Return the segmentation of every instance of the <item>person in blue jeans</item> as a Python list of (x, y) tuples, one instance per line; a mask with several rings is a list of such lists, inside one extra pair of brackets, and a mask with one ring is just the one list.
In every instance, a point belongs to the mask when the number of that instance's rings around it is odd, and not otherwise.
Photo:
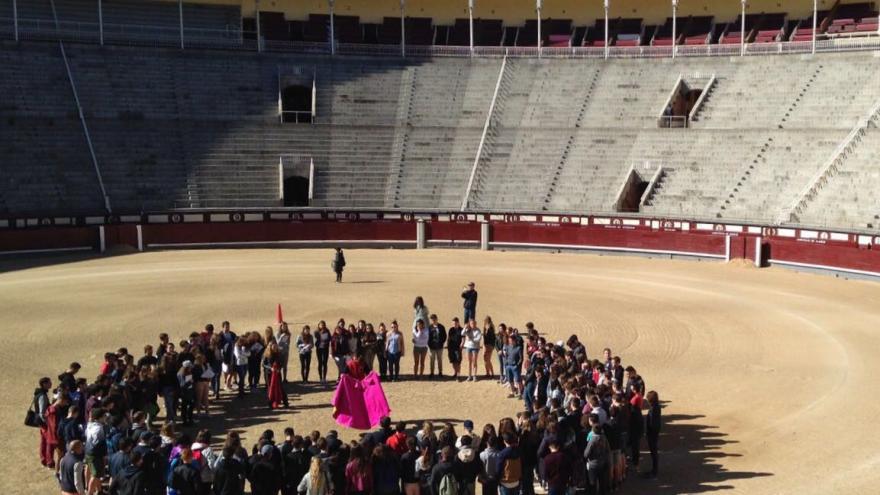
[(238, 378), (238, 396), (244, 396), (246, 384), (245, 378), (248, 368), (248, 364), (250, 355), (250, 351), (244, 338), (239, 337), (236, 341), (233, 353), (233, 360)]
[(476, 319), (476, 307), (478, 294), (475, 288), (475, 282), (470, 282), (467, 286), (463, 288), (461, 295), (463, 299), (464, 315), (464, 322), (467, 323), (468, 321)]
[(403, 334), (400, 331), (396, 320), (391, 322), (391, 332), (388, 334), (386, 344), (386, 353), (388, 364), (388, 373), (390, 381), (398, 381), (400, 370), (400, 360), (403, 356), (405, 351), (405, 347)]
[(177, 418), (177, 396), (179, 387), (174, 360), (174, 356), (166, 355), (163, 360), (163, 362), (159, 369), (159, 381), (161, 393), (164, 402), (165, 412), (165, 421), (173, 423)]
[(517, 444), (517, 437), (510, 431), (503, 433), (502, 437), (505, 447), (498, 455), (496, 472), (498, 476), (498, 487), (501, 495), (519, 495), (521, 486), (522, 470), (521, 453)]
[(509, 335), (507, 342), (503, 350), (504, 355), (505, 373), (507, 377), (511, 392), (511, 397), (521, 397), (522, 393), (521, 375), (521, 371), (523, 359), (523, 350), (517, 343), (515, 335)]

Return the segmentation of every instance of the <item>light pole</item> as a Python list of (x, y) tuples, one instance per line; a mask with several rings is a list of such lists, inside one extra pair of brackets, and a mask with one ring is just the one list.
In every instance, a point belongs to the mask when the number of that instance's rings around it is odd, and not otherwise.
[(609, 18), (610, 0), (604, 0), (604, 58), (607, 60), (609, 57)]
[(17, 43), (19, 40), (18, 16), (17, 0), (13, 0), (12, 3), (13, 10), (14, 32), (14, 38)]
[(470, 53), (472, 57), (474, 53), (474, 29), (473, 20), (474, 0), (468, 0), (469, 27), (469, 41)]
[(818, 0), (813, 0), (813, 23), (812, 42), (811, 53), (814, 54), (816, 53), (817, 43), (817, 26), (818, 28), (817, 20)]
[(745, 23), (746, 1), (748, 0), (741, 0), (741, 57), (745, 55), (745, 35), (746, 37), (745, 29), (746, 21)]
[(256, 28), (257, 48), (258, 52), (262, 52), (261, 33), (260, 10), (260, 0), (255, 0), (255, 14)]
[(335, 23), (334, 12), (335, 0), (328, 0), (329, 7), (330, 23), (330, 39), (331, 55), (335, 55), (336, 51), (335, 38)]
[(537, 39), (538, 57), (541, 58), (542, 48), (542, 13), (542, 6), (543, 0), (536, 0), (537, 22)]
[(98, 0), (97, 4), (98, 8), (98, 13), (99, 35), (99, 43), (102, 47), (104, 44), (104, 36), (103, 21), (103, 17), (102, 0)]
[(184, 29), (183, 8), (183, 4), (182, 0), (178, 0), (179, 19), (179, 23), (180, 49), (183, 50), (185, 45), (184, 38)]
[(406, 56), (405, 45), (405, 0), (400, 0), (400, 6), (401, 28), (401, 56), (404, 57)]
[(678, 0), (672, 0), (672, 58), (674, 59), (676, 55), (677, 27), (677, 10)]

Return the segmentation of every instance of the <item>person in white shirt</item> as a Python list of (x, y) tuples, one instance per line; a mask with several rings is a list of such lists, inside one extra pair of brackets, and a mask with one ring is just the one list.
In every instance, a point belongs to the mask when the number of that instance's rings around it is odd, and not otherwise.
[(413, 330), (413, 338), (414, 372), (414, 376), (418, 377), (424, 375), (425, 362), (428, 350), (429, 337), (430, 333), (425, 321), (419, 318), (415, 323)]
[(462, 345), (467, 355), (468, 361), (468, 377), (467, 381), (477, 381), (478, 359), (480, 350), (482, 343), (482, 333), (472, 318), (467, 324), (463, 336), (463, 341)]
[(245, 380), (245, 376), (248, 366), (248, 361), (250, 356), (250, 352), (246, 346), (246, 342), (240, 336), (236, 341), (233, 353), (234, 358), (235, 368), (238, 378), (239, 391), (238, 396), (244, 396)]

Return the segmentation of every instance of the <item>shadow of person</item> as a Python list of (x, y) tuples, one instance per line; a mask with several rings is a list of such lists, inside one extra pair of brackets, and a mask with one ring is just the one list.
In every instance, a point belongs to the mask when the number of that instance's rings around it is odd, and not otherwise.
[[(645, 479), (631, 471), (620, 492), (624, 494), (640, 494), (649, 493), (656, 495), (686, 494), (733, 490), (732, 481), (773, 476), (768, 472), (732, 471), (722, 466), (721, 460), (726, 458), (741, 457), (741, 454), (727, 452), (726, 447), (738, 443), (725, 433), (718, 431), (717, 427), (706, 424), (702, 421), (705, 417), (701, 415), (670, 414), (664, 415), (659, 443), (659, 473), (656, 479)], [(650, 470), (651, 460), (644, 440), (639, 471), (645, 472)]]

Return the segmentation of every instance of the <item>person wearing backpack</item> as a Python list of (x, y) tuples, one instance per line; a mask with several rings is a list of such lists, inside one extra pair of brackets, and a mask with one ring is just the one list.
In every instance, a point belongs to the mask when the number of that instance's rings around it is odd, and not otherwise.
[(488, 438), (487, 443), (487, 448), (479, 454), (480, 459), (483, 465), (483, 469), (480, 476), (480, 481), (482, 484), (482, 495), (497, 495), (498, 491), (498, 457), (503, 446), (500, 437), (493, 435)]
[(509, 431), (505, 431), (502, 436), (505, 447), (498, 455), (497, 464), (497, 471), (499, 478), (499, 488), (501, 495), (518, 495), (520, 492), (520, 487), (522, 476), (522, 466), (521, 453), (517, 443), (517, 439), (514, 433)]
[[(51, 378), (43, 377), (38, 381), (38, 386), (34, 391), (31, 407), (33, 412), (33, 416), (29, 411), (27, 420), (30, 420), (32, 416), (34, 421), (26, 424), (29, 426), (36, 426), (40, 428), (40, 436), (39, 455), (41, 463), (44, 467), (49, 467), (53, 462), (53, 454), (49, 446), (49, 440), (48, 436), (50, 432), (46, 426), (46, 412), (50, 405), (50, 401), (48, 393), (52, 386)], [(54, 468), (54, 464), (50, 467)]]
[(459, 495), (459, 482), (460, 476), (459, 471), (453, 460), (455, 456), (454, 449), (449, 446), (445, 446), (440, 453), (440, 461), (433, 467), (430, 479), (431, 495)]
[(475, 487), (477, 476), (482, 472), (482, 465), (476, 451), (472, 446), (473, 441), (473, 437), (469, 435), (464, 435), (458, 438), (461, 442), (461, 447), (456, 456), (455, 462), (460, 481), (460, 495), (475, 495)]
[(583, 455), (586, 462), (587, 473), (589, 480), (589, 484), (592, 488), (594, 494), (601, 495), (606, 494), (609, 486), (609, 475), (610, 449), (607, 440), (603, 434), (601, 426), (595, 424), (592, 428), (592, 434)]
[(191, 447), (195, 457), (201, 456), (201, 467), (200, 472), (203, 485), (210, 487), (214, 479), (214, 472), (212, 468), (218, 461), (218, 457), (216, 453), (210, 445), (211, 441), (211, 437), (210, 432), (206, 429), (202, 429), (197, 433), (195, 441)]

